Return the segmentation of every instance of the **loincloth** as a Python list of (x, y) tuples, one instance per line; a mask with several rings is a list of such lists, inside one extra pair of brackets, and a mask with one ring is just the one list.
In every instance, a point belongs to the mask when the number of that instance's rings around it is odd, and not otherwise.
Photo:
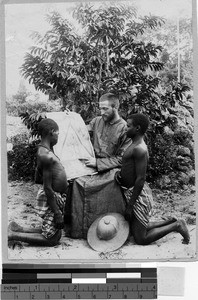
[[(153, 205), (153, 201), (152, 192), (146, 181), (144, 185), (144, 186), (138, 198), (133, 206), (133, 211), (135, 216), (142, 225), (147, 228), (149, 223), (149, 218), (150, 218)], [(120, 186), (122, 190), (127, 204), (129, 203), (132, 196), (133, 191), (134, 187), (128, 188), (125, 187), (121, 185)], [(116, 175), (115, 178), (118, 184), (120, 184), (118, 174), (114, 174)]]
[[(55, 227), (54, 218), (54, 214), (47, 202), (47, 197), (43, 188), (41, 188), (38, 192), (36, 200), (36, 212), (38, 216), (42, 218), (42, 223), (41, 228), (42, 226), (42, 232), (41, 232), (44, 237), (48, 239), (53, 237), (57, 232), (58, 230), (60, 230)], [(54, 198), (59, 208), (63, 215), (66, 199), (66, 195), (60, 195), (59, 193), (55, 192), (54, 193)]]

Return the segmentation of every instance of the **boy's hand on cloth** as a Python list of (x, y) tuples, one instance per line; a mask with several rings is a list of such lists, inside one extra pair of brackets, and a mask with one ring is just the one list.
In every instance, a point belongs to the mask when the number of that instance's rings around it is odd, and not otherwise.
[(54, 214), (54, 219), (55, 227), (58, 229), (63, 229), (64, 227), (64, 220), (63, 216), (61, 212), (57, 212), (59, 213)]

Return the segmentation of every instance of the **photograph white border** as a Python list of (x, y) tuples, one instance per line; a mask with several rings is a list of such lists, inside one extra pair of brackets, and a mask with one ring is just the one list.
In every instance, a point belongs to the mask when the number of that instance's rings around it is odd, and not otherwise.
[[(5, 62), (5, 23), (4, 4), (31, 3), (47, 3), (50, 1), (35, 1), (31, 0), (29, 1), (23, 0), (19, 1), (9, 0), (7, 1), (2, 1), (0, 5), (0, 35), (1, 39), (0, 48), (0, 52), (1, 64), (0, 75), (1, 81), (0, 79), (1, 113), (1, 175), (1, 180), (2, 184), (1, 193), (1, 199), (3, 200), (1, 204), (2, 214), (1, 212), (2, 220), (2, 255), (3, 263), (29, 263), (29, 260), (25, 260), (23, 261), (19, 260), (10, 261), (7, 257), (7, 223), (8, 219), (7, 214), (3, 213), (7, 210), (7, 204), (6, 200), (7, 196), (7, 187), (6, 189), (7, 181), (7, 159), (6, 142), (5, 138), (6, 134), (6, 113), (5, 115), (6, 108), (5, 101), (6, 97), (5, 76), (6, 71)], [(198, 58), (197, 35), (197, 15), (195, 15), (196, 11), (197, 2), (196, 0), (192, 0), (193, 8), (193, 36), (194, 42), (193, 46), (194, 54), (193, 60), (194, 58), (194, 75), (193, 73), (194, 81), (194, 108), (195, 116), (198, 116), (198, 105), (197, 101), (198, 92), (198, 88), (197, 84), (198, 80)], [(195, 144), (195, 158), (196, 172), (198, 169), (198, 162), (197, 153), (196, 149), (198, 149), (198, 119), (195, 117), (195, 126), (194, 130)], [(49, 264), (58, 263), (66, 263), (69, 261), (63, 260), (55, 260), (51, 259), (50, 262), (35, 260), (31, 260), (31, 263), (51, 263)], [(104, 264), (104, 262), (110, 263), (114, 261), (96, 261), (90, 261), (91, 264)], [(198, 181), (196, 173), (196, 194), (197, 196)], [(79, 264), (79, 261), (70, 261), (71, 264)], [(87, 264), (87, 259), (81, 262)], [(116, 260), (115, 261), (116, 264), (120, 263), (120, 261)], [(65, 1), (52, 1), (55, 2), (67, 2)], [(190, 259), (190, 261), (198, 259), (197, 258), (193, 259)], [(123, 262), (124, 264), (128, 261), (124, 260)], [(178, 261), (184, 261), (186, 260), (182, 260), (178, 259)], [(133, 260), (133, 262), (138, 261), (140, 260)], [(163, 259), (159, 259), (159, 261), (163, 261)], [(148, 260), (151, 262), (156, 260)], [(198, 248), (198, 241), (196, 241), (197, 245)], [(146, 259), (140, 261), (147, 261)], [(175, 258), (174, 261), (177, 261)], [(196, 230), (197, 233), (197, 227)]]

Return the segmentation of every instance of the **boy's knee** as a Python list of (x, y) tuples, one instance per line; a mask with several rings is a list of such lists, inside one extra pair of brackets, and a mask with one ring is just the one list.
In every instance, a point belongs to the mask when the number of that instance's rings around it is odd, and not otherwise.
[(131, 225), (131, 234), (133, 235), (135, 243), (139, 245), (147, 245), (147, 239), (146, 237), (147, 231), (139, 221), (135, 219), (133, 223)]
[(134, 239), (136, 244), (141, 245), (146, 245), (147, 243), (146, 242), (146, 238), (145, 238), (142, 236), (136, 234), (135, 236), (134, 234)]
[(136, 239), (134, 237), (136, 244), (141, 245), (146, 245), (146, 243), (144, 239), (140, 238)]

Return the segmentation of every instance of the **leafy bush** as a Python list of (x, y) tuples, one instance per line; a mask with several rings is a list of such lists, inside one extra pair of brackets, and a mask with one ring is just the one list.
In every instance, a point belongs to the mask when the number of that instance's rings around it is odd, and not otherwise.
[(30, 131), (31, 136), (34, 137), (39, 137), (38, 129), (38, 125), (41, 120), (47, 117), (45, 113), (36, 113), (30, 114), (26, 112), (26, 113), (21, 114), (20, 116), (23, 122), (27, 127)]
[(187, 147), (189, 146), (189, 142), (193, 140), (193, 134), (192, 134), (187, 130), (179, 130), (174, 133), (174, 140), (175, 144), (180, 145), (186, 146)]
[(144, 99), (148, 95), (152, 100), (152, 95), (159, 81), (157, 74), (163, 67), (163, 63), (159, 61), (158, 56), (162, 50), (161, 46), (149, 42), (145, 43), (141, 36), (148, 27), (153, 30), (165, 23), (163, 18), (152, 16), (138, 17), (136, 9), (132, 6), (113, 6), (96, 8), (89, 4), (79, 4), (73, 12), (73, 16), (85, 32), (83, 36), (78, 34), (68, 20), (63, 18), (59, 13), (53, 12), (47, 16), (47, 20), (51, 28), (43, 36), (38, 32), (33, 32), (32, 37), (34, 44), (25, 55), (24, 62), (20, 68), (22, 76), (35, 86), (36, 89), (48, 94), (53, 90), (62, 100), (65, 107), (71, 99), (76, 107), (80, 107), (85, 104), (90, 104), (93, 108), (102, 94), (108, 91), (115, 92), (120, 95), (127, 94), (129, 98), (133, 96), (133, 88), (137, 86), (137, 92), (139, 99)]
[(149, 182), (154, 182), (156, 178), (163, 174), (164, 175), (170, 173), (174, 168), (175, 164), (175, 160), (174, 151), (176, 146), (173, 137), (160, 134), (159, 134), (154, 138), (149, 138), (147, 142), (150, 156), (149, 159), (148, 173), (147, 174), (148, 178), (147, 178)]
[(34, 180), (35, 169), (36, 165), (36, 158), (37, 146), (40, 141), (36, 140), (31, 143), (27, 143), (19, 144), (14, 145), (12, 151), (8, 151), (7, 155), (8, 159), (8, 180), (23, 180), (25, 181)]
[(12, 143), (14, 145), (19, 145), (29, 142), (30, 138), (30, 136), (29, 132), (22, 132), (10, 137), (9, 140), (7, 137), (7, 142)]
[[(164, 22), (163, 18), (152, 16), (138, 17), (136, 9), (132, 7), (119, 6), (102, 7), (95, 9), (94, 6), (80, 4), (73, 12), (73, 16), (83, 28), (85, 33), (83, 37), (78, 35), (68, 21), (55, 12), (51, 13), (47, 19), (52, 28), (43, 35), (34, 31), (32, 37), (37, 46), (32, 46), (26, 54), (21, 68), (22, 76), (35, 86), (36, 90), (46, 93), (54, 92), (62, 101), (64, 107), (72, 108), (81, 115), (87, 124), (97, 113), (97, 106), (98, 100), (102, 93), (111, 92), (118, 94), (121, 100), (120, 110), (122, 116), (126, 119), (128, 114), (140, 112), (149, 116), (151, 125), (147, 135), (150, 155), (150, 161), (148, 177), (151, 181), (158, 176), (172, 171), (173, 163), (172, 149), (180, 142), (182, 136), (178, 136), (177, 141), (163, 136), (163, 130), (166, 125), (172, 128), (172, 121), (169, 117), (169, 109), (182, 101), (182, 95), (190, 88), (182, 83), (173, 82), (164, 89), (162, 82), (164, 77), (160, 75), (168, 58), (160, 59), (163, 48), (159, 45), (141, 38), (148, 29), (156, 30), (158, 26), (163, 26)], [(27, 127), (31, 130), (31, 136), (38, 136), (37, 125), (44, 116), (43, 112), (48, 111), (46, 107), (39, 108), (34, 105), (34, 110), (21, 107), (19, 113)]]
[(24, 113), (28, 112), (30, 114), (34, 113), (43, 112), (60, 111), (60, 106), (59, 101), (47, 101), (49, 102), (43, 101), (27, 101), (22, 103), (17, 101), (15, 101), (17, 100), (13, 98), (11, 99), (7, 99), (6, 104), (6, 108), (8, 116), (9, 115), (15, 116), (19, 116)]

